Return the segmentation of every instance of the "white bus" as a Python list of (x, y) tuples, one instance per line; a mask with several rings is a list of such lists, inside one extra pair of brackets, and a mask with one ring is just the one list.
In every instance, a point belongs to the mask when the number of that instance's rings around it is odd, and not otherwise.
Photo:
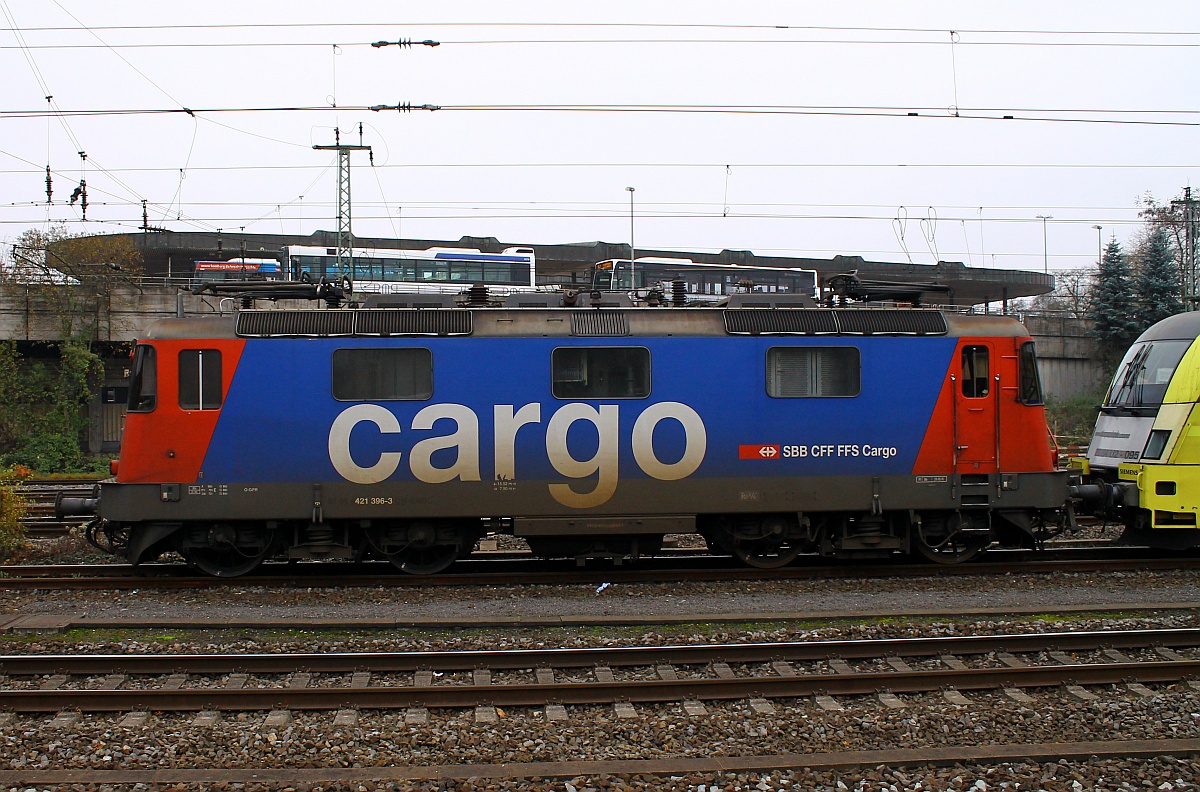
[(817, 274), (815, 270), (795, 268), (762, 267), (696, 262), (690, 259), (657, 257), (636, 258), (632, 268), (628, 259), (610, 259), (596, 263), (593, 273), (592, 288), (599, 291), (633, 291), (651, 289), (659, 289), (670, 295), (672, 283), (683, 282), (689, 297), (714, 298), (740, 293), (770, 293), (802, 295), (817, 298)]
[(402, 293), (458, 293), (478, 284), (486, 285), (491, 292), (499, 294), (533, 290), (536, 285), (535, 251), (527, 247), (509, 247), (498, 253), (484, 253), (476, 249), (456, 248), (434, 248), (419, 250), (357, 248), (352, 250), (349, 264), (339, 269), (336, 248), (288, 245), (285, 249), (286, 269), (291, 279), (300, 279), (305, 272), (313, 281), (350, 279), (354, 292), (385, 294)]

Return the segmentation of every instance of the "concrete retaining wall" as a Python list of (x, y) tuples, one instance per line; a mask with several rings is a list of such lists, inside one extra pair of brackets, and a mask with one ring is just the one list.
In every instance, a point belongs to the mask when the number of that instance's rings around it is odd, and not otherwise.
[(1027, 316), (1022, 319), (1036, 342), (1040, 373), (1044, 392), (1049, 397), (1060, 399), (1091, 393), (1106, 386), (1105, 371), (1095, 361), (1098, 347), (1091, 320), (1065, 317)]

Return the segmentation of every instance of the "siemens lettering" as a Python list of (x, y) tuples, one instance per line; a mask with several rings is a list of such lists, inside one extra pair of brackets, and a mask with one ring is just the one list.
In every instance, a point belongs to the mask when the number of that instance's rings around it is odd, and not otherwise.
[[(596, 478), (593, 490), (579, 493), (568, 483), (549, 484), (549, 492), (558, 503), (575, 508), (591, 508), (607, 502), (616, 490), (618, 480), (619, 405), (564, 404), (549, 417), (545, 433), (545, 450), (554, 471), (569, 479)], [(634, 460), (643, 473), (657, 480), (672, 481), (692, 475), (703, 461), (707, 446), (707, 432), (698, 412), (680, 402), (659, 402), (644, 409), (634, 423), (631, 440)], [(434, 404), (419, 411), (410, 422), (413, 430), (430, 430), (441, 420), (454, 422), (454, 432), (420, 440), (408, 452), (408, 468), (418, 481), (434, 484), (452, 481), (481, 481), (479, 418), (472, 408), (459, 404)], [(399, 467), (403, 454), (398, 451), (381, 452), (372, 465), (364, 466), (355, 461), (350, 452), (350, 435), (360, 423), (372, 423), (381, 435), (399, 435), (402, 431), (398, 417), (378, 404), (362, 403), (345, 408), (332, 423), (328, 438), (329, 460), (342, 479), (359, 484), (375, 484), (387, 480)], [(542, 423), (542, 405), (536, 402), (523, 405), (494, 405), (493, 410), (494, 475), (497, 480), (516, 480), (516, 437), (523, 426)], [(664, 462), (655, 453), (653, 439), (656, 426), (668, 419), (678, 422), (684, 433), (684, 450), (678, 461)], [(599, 438), (596, 451), (589, 459), (577, 459), (568, 451), (567, 434), (576, 422), (591, 424)], [(433, 454), (445, 450), (455, 451), (451, 464), (434, 465)]]

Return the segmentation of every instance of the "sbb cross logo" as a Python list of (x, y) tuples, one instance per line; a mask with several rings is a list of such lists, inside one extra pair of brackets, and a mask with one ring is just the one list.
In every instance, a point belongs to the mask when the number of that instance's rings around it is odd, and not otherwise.
[(777, 444), (762, 445), (754, 444), (748, 445), (739, 445), (739, 459), (774, 459), (780, 457), (780, 446)]

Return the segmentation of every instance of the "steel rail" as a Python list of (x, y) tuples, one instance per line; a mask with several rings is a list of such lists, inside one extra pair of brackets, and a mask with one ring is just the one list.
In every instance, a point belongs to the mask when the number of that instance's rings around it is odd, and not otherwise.
[[(186, 589), (232, 587), (420, 587), (645, 583), (904, 578), (1022, 574), (1064, 574), (1098, 572), (1200, 569), (1200, 557), (1176, 557), (1170, 558), (1104, 558), (1089, 560), (1018, 560), (943, 566), (931, 564), (880, 564), (869, 566), (801, 566), (769, 570), (732, 566), (714, 566), (727, 559), (699, 557), (705, 563), (671, 568), (656, 566), (637, 569), (545, 570), (546, 562), (519, 559), (462, 561), (457, 572), (424, 576), (406, 575), (398, 571), (381, 574), (370, 567), (353, 573), (323, 574), (316, 564), (304, 567), (286, 566), (280, 573), (227, 578), (185, 575), (185, 566), (146, 569), (146, 576), (132, 575), (128, 566), (114, 565), (100, 572), (69, 566), (62, 577), (52, 575), (59, 570), (0, 566), (0, 590), (61, 590)], [(481, 566), (504, 565), (517, 567), (508, 571), (475, 571)]]
[(0, 770), (0, 785), (7, 787), (86, 785), (194, 784), (206, 789), (217, 782), (280, 786), (359, 783), (470, 780), (478, 784), (480, 780), (559, 779), (642, 776), (650, 783), (654, 777), (776, 771), (844, 771), (880, 767), (940, 767), (958, 765), (993, 765), (1003, 762), (1087, 762), (1097, 758), (1127, 760), (1150, 759), (1169, 755), (1189, 757), (1200, 754), (1200, 739), (1143, 739), (1081, 742), (916, 747), (810, 753), (657, 757), (652, 759), (616, 759), (516, 762), (488, 764), (295, 767), (291, 766), (112, 768), (67, 769), (28, 767)]
[(77, 690), (0, 690), (0, 708), (20, 712), (55, 712), (66, 709), (84, 712), (224, 710), (228, 711), (369, 709), (376, 710), (414, 707), (537, 706), (549, 704), (606, 704), (620, 701), (650, 703), (689, 700), (711, 701), (752, 698), (797, 698), (818, 695), (863, 695), (881, 691), (916, 693), (952, 688), (963, 690), (1052, 687), (1070, 683), (1096, 685), (1135, 680), (1142, 682), (1176, 682), (1200, 673), (1200, 660), (1116, 663), (949, 670), (895, 671), (845, 674), (703, 679), (538, 684), (321, 688)]
[(319, 672), (324, 673), (438, 671), (459, 671), (480, 668), (503, 670), (546, 668), (590, 668), (598, 666), (646, 666), (662, 664), (699, 665), (712, 662), (761, 663), (779, 660), (810, 661), (896, 657), (936, 657), (944, 655), (976, 655), (998, 652), (1086, 651), (1100, 649), (1146, 649), (1156, 647), (1200, 647), (1200, 627), (1152, 630), (1067, 632), (828, 641), (623, 647), (444, 651), (262, 654), (0, 655), (0, 673), (17, 676), (55, 673), (72, 675), (193, 673), (198, 674)]

